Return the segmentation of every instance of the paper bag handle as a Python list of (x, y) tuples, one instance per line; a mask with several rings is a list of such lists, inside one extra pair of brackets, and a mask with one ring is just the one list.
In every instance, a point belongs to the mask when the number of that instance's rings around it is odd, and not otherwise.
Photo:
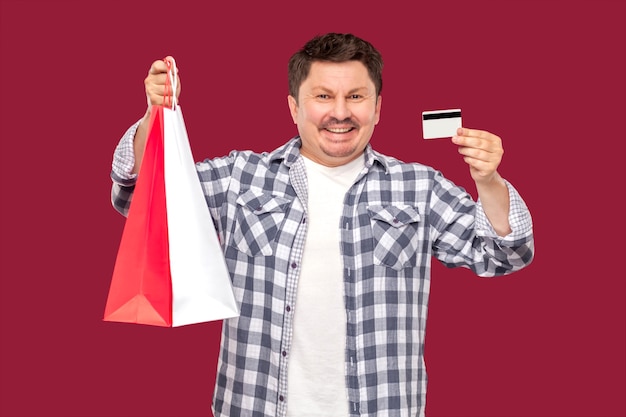
[(176, 95), (177, 87), (177, 79), (176, 75), (177, 73), (177, 69), (175, 61), (173, 57), (166, 57), (164, 60), (167, 66), (168, 70), (168, 78), (167, 76), (164, 98), (164, 107), (166, 104), (166, 98), (168, 95), (171, 96), (172, 104), (172, 110), (175, 110), (177, 105), (177, 99)]

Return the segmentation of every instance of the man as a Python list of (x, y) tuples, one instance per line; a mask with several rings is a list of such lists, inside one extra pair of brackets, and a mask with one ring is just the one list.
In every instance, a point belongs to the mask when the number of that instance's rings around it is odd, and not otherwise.
[[(514, 188), (497, 174), (503, 152), (500, 138), (485, 131), (462, 128), (452, 140), (468, 165), (479, 194), (479, 203), (430, 167), (402, 162), (374, 151), (368, 143), (380, 116), (383, 61), (378, 51), (369, 43), (350, 34), (331, 33), (313, 38), (290, 59), (288, 104), (299, 135), (271, 153), (233, 152), (227, 156), (197, 163), (197, 169), (225, 254), (241, 316), (224, 322), (213, 409), (216, 416), (417, 416), (425, 414), (426, 378), (423, 355), (431, 260), (434, 256), (449, 267), (466, 266), (482, 277), (500, 275), (522, 269), (533, 257), (533, 239), (530, 213)], [(115, 152), (113, 174), (113, 204), (122, 214), (127, 213), (146, 138), (149, 110), (145, 117), (127, 131)], [(166, 67), (162, 60), (152, 64), (145, 82), (149, 104), (163, 104)]]

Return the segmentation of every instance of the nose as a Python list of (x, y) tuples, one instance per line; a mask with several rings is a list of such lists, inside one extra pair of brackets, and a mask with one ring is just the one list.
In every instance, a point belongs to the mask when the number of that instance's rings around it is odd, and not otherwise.
[(345, 120), (351, 118), (351, 113), (347, 99), (344, 97), (338, 97), (334, 100), (334, 104), (332, 110), (331, 115), (338, 120)]

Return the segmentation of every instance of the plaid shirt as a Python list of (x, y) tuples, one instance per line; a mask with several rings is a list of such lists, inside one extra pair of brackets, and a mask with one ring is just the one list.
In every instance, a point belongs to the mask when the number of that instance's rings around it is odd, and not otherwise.
[[(345, 366), (350, 415), (356, 416), (424, 416), (426, 394), (426, 373), (423, 354), (430, 281), (431, 260), (433, 256), (449, 267), (468, 267), (481, 276), (503, 275), (520, 269), (531, 262), (533, 254), (533, 239), (530, 213), (514, 188), (509, 183), (511, 234), (503, 238), (496, 235), (480, 206), (463, 190), (444, 178), (439, 172), (419, 164), (408, 164), (375, 152), (368, 146), (365, 151), (365, 166), (346, 196), (340, 225), (345, 307), (347, 312)], [(233, 152), (226, 157), (198, 162), (197, 170), (209, 208), (216, 225), (241, 311), (240, 317), (224, 320), (213, 408), (216, 417), (285, 417), (289, 401), (287, 379), (298, 281), (307, 225), (307, 180), (304, 163), (299, 153), (301, 139), (295, 138), (271, 153)], [(126, 133), (116, 151), (113, 166), (113, 206), (126, 215), (132, 195), (134, 179), (129, 173), (133, 165), (132, 146), (136, 125)]]

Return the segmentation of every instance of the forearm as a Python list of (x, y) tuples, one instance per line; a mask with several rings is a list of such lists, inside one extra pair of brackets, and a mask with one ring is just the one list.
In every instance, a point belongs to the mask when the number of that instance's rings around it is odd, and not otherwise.
[(132, 174), (136, 174), (139, 172), (144, 153), (149, 128), (150, 118), (150, 114), (149, 110), (148, 110), (138, 126), (134, 136), (133, 145), (134, 154), (135, 162), (132, 170)]
[(484, 213), (495, 231), (499, 236), (503, 237), (512, 232), (509, 222), (510, 203), (508, 186), (497, 172), (489, 181), (484, 181), (476, 182), (477, 191)]
[(432, 222), (433, 255), (448, 267), (468, 267), (480, 276), (489, 277), (507, 274), (521, 269), (530, 263), (534, 254), (532, 219), (527, 206), (513, 185), (501, 178), (507, 197), (500, 196), (492, 200), (493, 194), (498, 195), (501, 188), (486, 188), (487, 193), (482, 196), (487, 199), (487, 205), (491, 210), (494, 201), (498, 202), (505, 201), (509, 207), (495, 211), (499, 213), (505, 211), (509, 214), (505, 222), (510, 231), (506, 235), (501, 231), (497, 231), (484, 210), (482, 199), (475, 203), (471, 196), (465, 191), (439, 175), (440, 180), (436, 181), (433, 190), (429, 217)]

